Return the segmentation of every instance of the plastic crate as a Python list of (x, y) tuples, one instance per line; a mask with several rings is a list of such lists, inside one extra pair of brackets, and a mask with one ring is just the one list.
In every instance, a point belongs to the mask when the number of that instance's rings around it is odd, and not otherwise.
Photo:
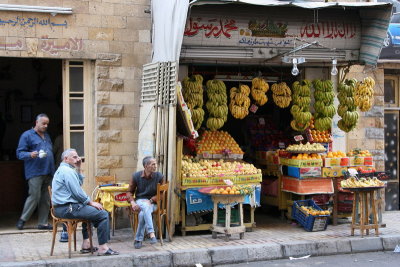
[[(226, 215), (225, 214), (226, 210), (224, 209), (218, 209), (217, 224), (220, 224), (224, 225), (225, 223), (225, 219)], [(239, 223), (239, 213), (238, 209), (231, 209), (231, 224), (235, 224)]]
[(326, 230), (328, 222), (329, 215), (320, 215), (314, 216), (310, 214), (307, 214), (300, 209), (301, 206), (312, 206), (314, 209), (319, 210), (323, 210), (317, 205), (316, 205), (314, 201), (310, 199), (306, 200), (302, 200), (294, 201), (292, 209), (292, 217), (303, 226), (306, 231), (321, 231)]

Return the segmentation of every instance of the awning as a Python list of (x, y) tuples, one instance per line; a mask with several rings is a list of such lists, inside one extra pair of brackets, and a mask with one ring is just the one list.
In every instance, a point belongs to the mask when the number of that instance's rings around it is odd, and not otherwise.
[(392, 13), (392, 3), (372, 2), (325, 2), (291, 1), (261, 0), (194, 0), (189, 3), (189, 7), (204, 5), (221, 5), (225, 4), (270, 6), (273, 7), (293, 7), (318, 10), (327, 8), (349, 10), (358, 10), (361, 21), (361, 36), (359, 46), (359, 55), (357, 61), (361, 64), (376, 66), (384, 40), (387, 36), (387, 31)]

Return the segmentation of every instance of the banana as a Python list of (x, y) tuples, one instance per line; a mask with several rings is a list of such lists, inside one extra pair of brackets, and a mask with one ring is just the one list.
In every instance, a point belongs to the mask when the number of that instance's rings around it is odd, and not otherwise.
[(228, 110), (227, 102), (226, 87), (223, 81), (213, 79), (215, 80), (209, 80), (206, 82), (207, 92), (208, 101), (206, 103), (206, 107), (208, 111), (209, 118), (207, 119), (206, 126), (208, 128), (212, 131), (215, 131), (222, 127), (227, 120)]
[(375, 83), (374, 79), (370, 77), (365, 77), (362, 82), (358, 82), (356, 87), (355, 90), (354, 103), (360, 110), (364, 112), (370, 110), (373, 104), (374, 90)]
[(299, 131), (303, 131), (310, 125), (312, 114), (309, 112), (311, 100), (310, 96), (311, 92), (311, 82), (307, 80), (301, 81), (295, 81), (292, 85), (292, 102), (293, 104), (290, 111), (292, 115), (294, 120), (290, 123), (293, 130)]
[(251, 90), (250, 89), (247, 85), (240, 85), (239, 88), (233, 87), (230, 90), (230, 100), (229, 109), (233, 117), (237, 119), (242, 119), (246, 117), (249, 113), (250, 101), (249, 95)]
[(264, 79), (260, 78), (257, 77), (252, 80), (251, 96), (252, 96), (258, 106), (262, 106), (263, 105), (268, 101), (268, 96), (267, 98), (266, 93), (269, 89), (269, 86), (267, 82)]
[(201, 75), (194, 75), (190, 77), (185, 77), (182, 82), (183, 90), (182, 89), (183, 96), (187, 104), (187, 105), (191, 112), (192, 118), (193, 123), (196, 130), (200, 128), (202, 123), (204, 119), (204, 110), (202, 109), (203, 103), (203, 84), (202, 86), (203, 78)]
[(355, 97), (356, 87), (363, 86), (355, 79), (346, 79), (345, 81), (339, 84), (338, 89), (338, 98), (339, 102), (338, 111), (338, 115), (342, 118), (338, 122), (338, 126), (341, 130), (345, 132), (349, 132), (353, 130), (357, 126), (359, 115), (357, 111), (356, 112), (358, 101)]

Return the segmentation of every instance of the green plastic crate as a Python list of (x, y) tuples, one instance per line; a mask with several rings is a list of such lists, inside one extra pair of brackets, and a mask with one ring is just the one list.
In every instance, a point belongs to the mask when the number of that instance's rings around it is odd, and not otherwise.
[[(237, 209), (231, 209), (231, 224), (234, 224), (239, 223), (239, 210)], [(225, 224), (225, 214), (226, 210), (224, 209), (218, 209), (217, 223), (220, 224)]]

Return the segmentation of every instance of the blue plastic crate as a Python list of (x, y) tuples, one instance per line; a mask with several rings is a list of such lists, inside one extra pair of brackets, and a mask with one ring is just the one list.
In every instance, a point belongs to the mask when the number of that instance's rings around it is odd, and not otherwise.
[(296, 221), (302, 225), (306, 231), (321, 231), (326, 230), (328, 222), (329, 215), (320, 215), (314, 216), (310, 214), (307, 214), (300, 209), (301, 206), (310, 206), (317, 210), (323, 210), (311, 199), (307, 199), (309, 200), (302, 200), (294, 201), (292, 209), (292, 218), (296, 219)]

